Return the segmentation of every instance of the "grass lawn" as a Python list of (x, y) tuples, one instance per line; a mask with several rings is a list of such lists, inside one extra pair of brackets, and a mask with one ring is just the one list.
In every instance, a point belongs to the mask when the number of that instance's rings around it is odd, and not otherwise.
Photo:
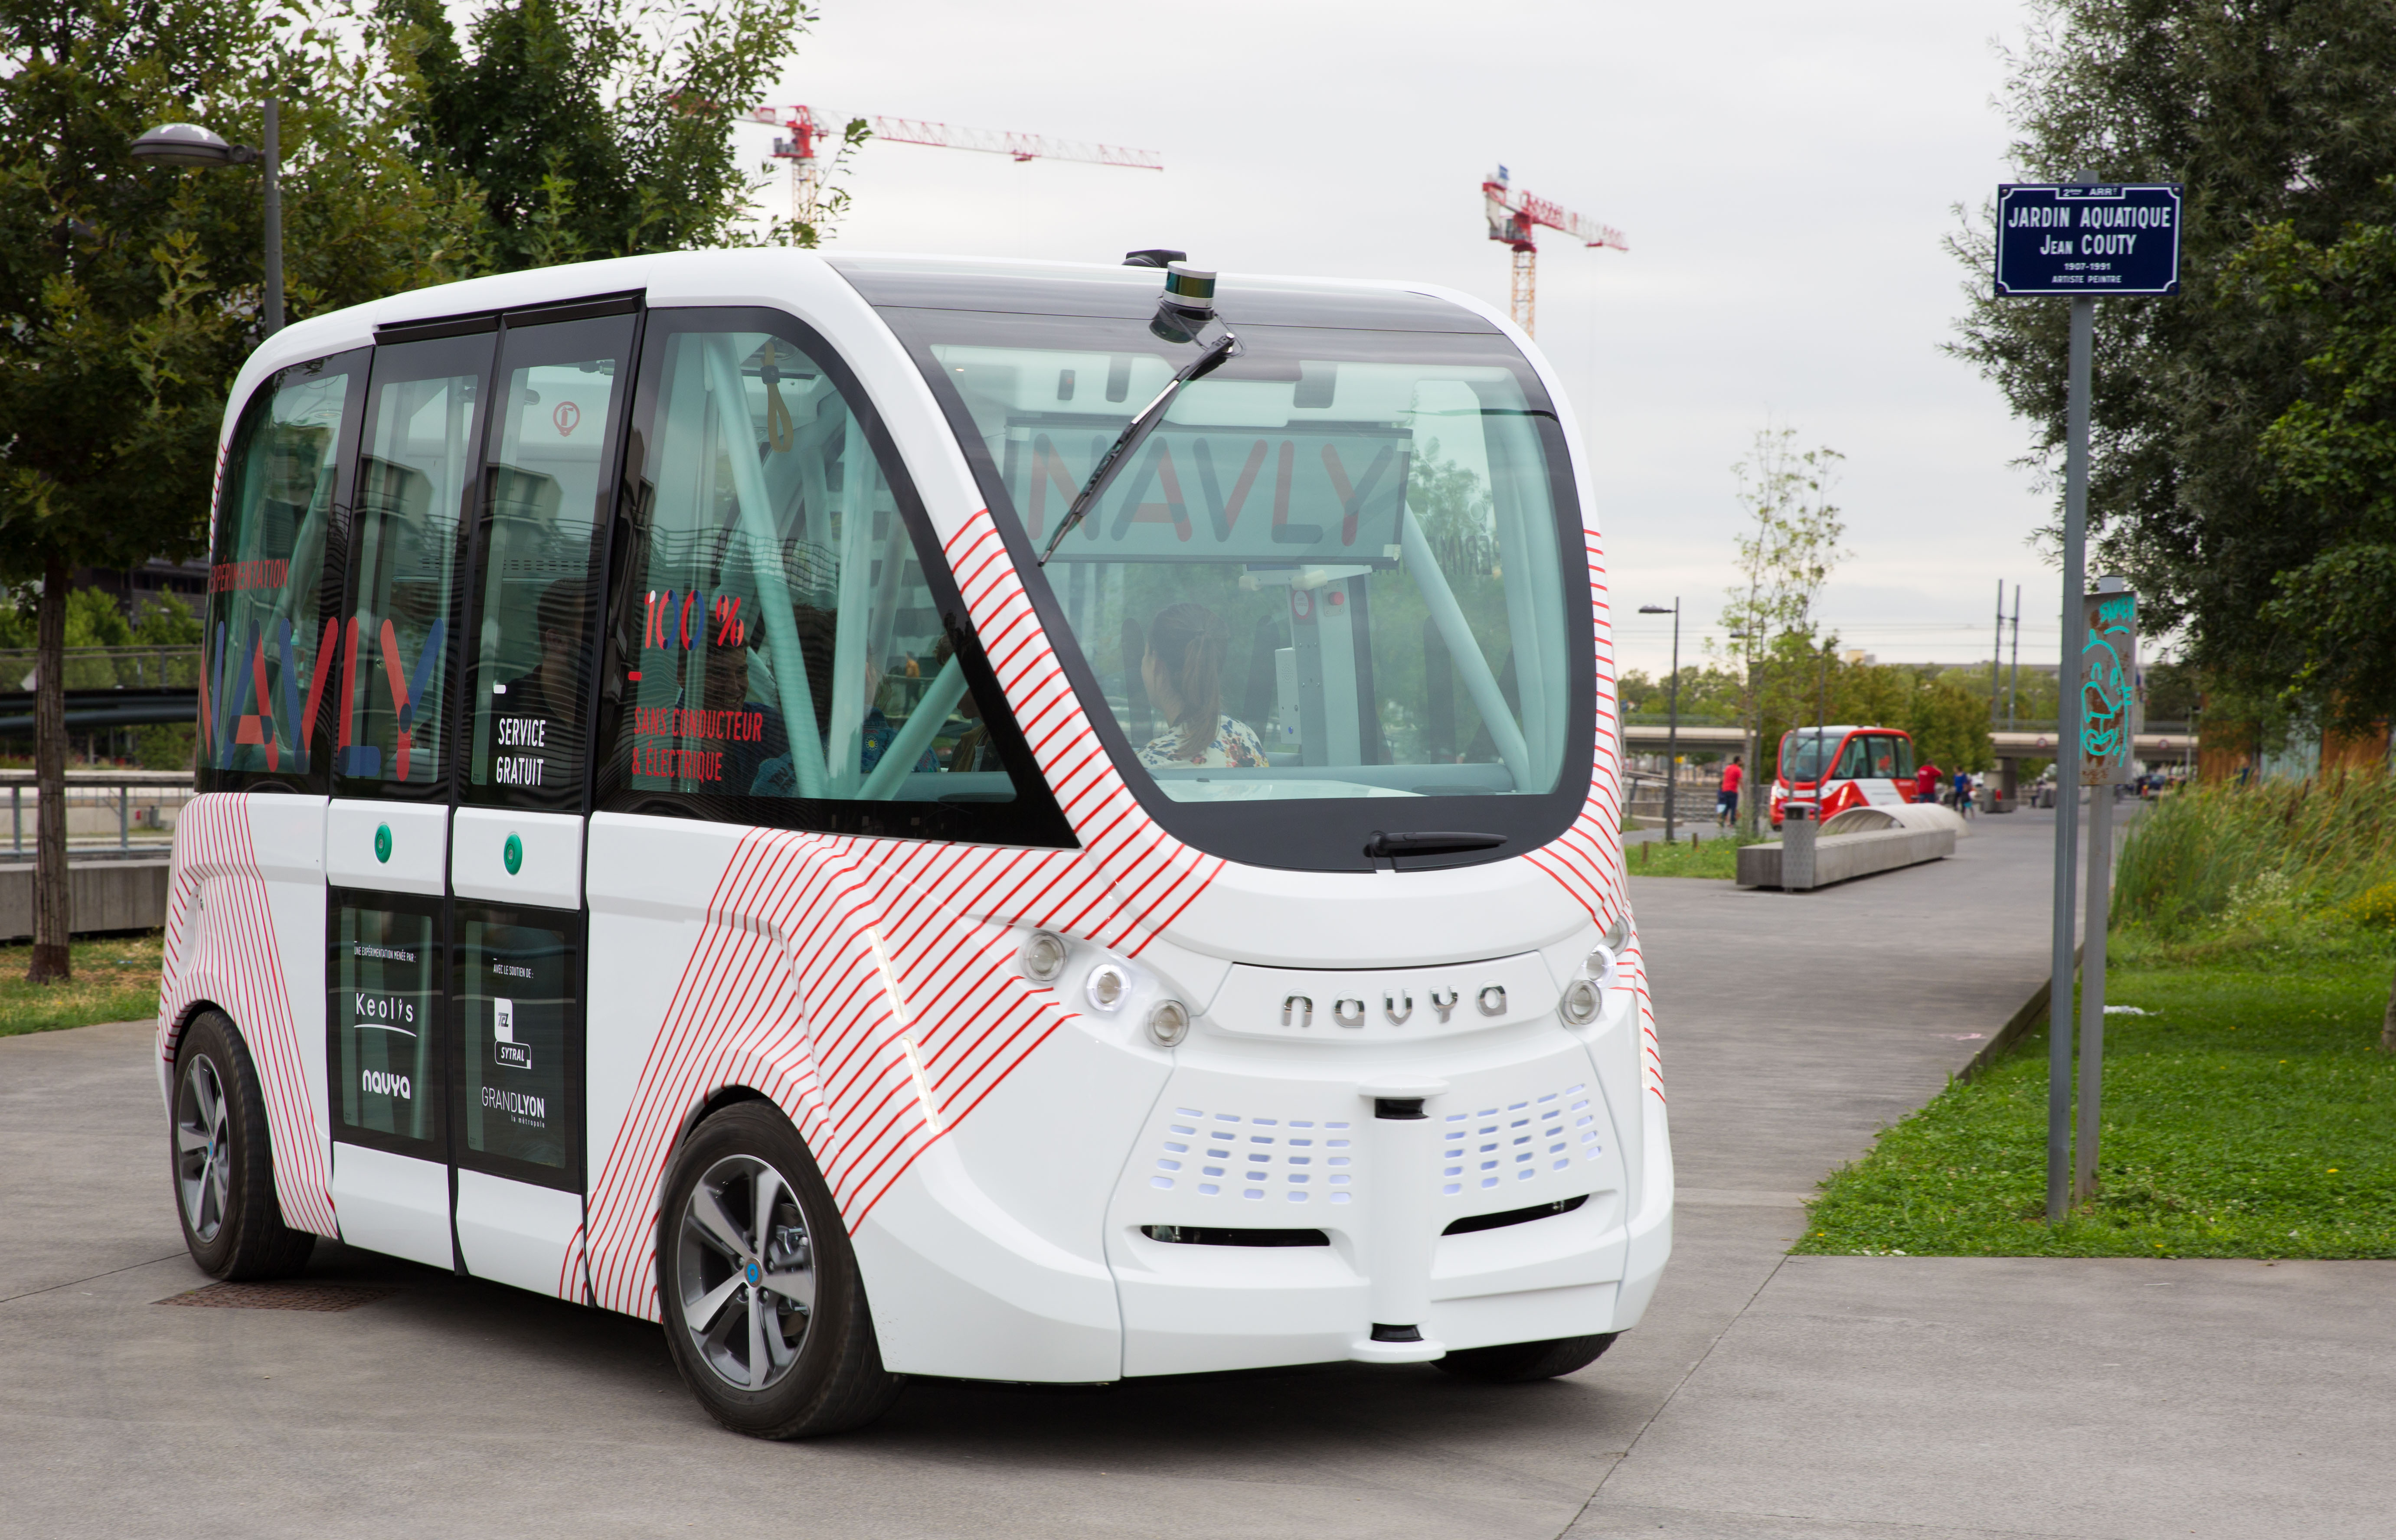
[(163, 938), (158, 932), (144, 935), (75, 942), (71, 947), (72, 979), (65, 984), (37, 987), (24, 981), (31, 949), (26, 945), (0, 946), (0, 1036), (155, 1017), (163, 963)]
[(1736, 878), (1736, 850), (1750, 842), (1729, 831), (1700, 829), (1688, 831), (1675, 843), (1644, 843), (1628, 847), (1626, 854), (1629, 873), (1635, 876), (1689, 877), (1729, 881)]
[(2043, 1222), (2047, 1036), (2040, 1030), (1974, 1083), (1957, 1083), (1883, 1135), (1870, 1155), (1826, 1181), (1798, 1254), (2070, 1255), (2355, 1258), (2396, 1256), (2396, 1057), (2376, 1047), (2389, 991), (2390, 958), (2384, 939), (2357, 937), (2321, 945), (2134, 954), (2111, 970), (2107, 999), (2149, 1014), (2108, 1016), (2099, 1192), (2091, 1203), (2052, 1230)]

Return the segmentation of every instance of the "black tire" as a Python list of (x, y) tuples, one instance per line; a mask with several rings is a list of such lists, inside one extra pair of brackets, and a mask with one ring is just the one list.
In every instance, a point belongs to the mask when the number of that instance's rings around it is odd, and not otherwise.
[[(727, 1428), (762, 1439), (796, 1439), (847, 1431), (875, 1420), (893, 1403), (902, 1381), (884, 1369), (857, 1260), (832, 1195), (799, 1133), (771, 1103), (748, 1100), (725, 1109), (699, 1125), (672, 1162), (661, 1196), (656, 1257), (662, 1325), (678, 1371), (703, 1408)], [(717, 1222), (712, 1227), (695, 1216), (711, 1207)]]
[(1434, 1361), (1437, 1369), (1460, 1378), (1493, 1384), (1523, 1383), (1572, 1374), (1592, 1363), (1613, 1345), (1618, 1334), (1600, 1334), (1456, 1350)]
[(222, 1281), (262, 1280), (292, 1276), (304, 1268), (317, 1237), (286, 1226), (275, 1193), (270, 1134), (257, 1069), (235, 1026), (222, 1012), (206, 1011), (186, 1027), (178, 1046), (169, 1135), (171, 1180), (187, 1248), (202, 1270)]

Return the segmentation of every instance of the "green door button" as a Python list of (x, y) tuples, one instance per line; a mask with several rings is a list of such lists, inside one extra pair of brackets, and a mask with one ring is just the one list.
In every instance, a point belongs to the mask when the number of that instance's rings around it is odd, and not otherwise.
[(387, 864), (392, 855), (393, 841), (390, 826), (386, 823), (379, 826), (374, 836), (374, 851), (379, 862)]
[(523, 846), (519, 836), (512, 831), (504, 842), (502, 854), (505, 869), (511, 876), (517, 874), (523, 862)]

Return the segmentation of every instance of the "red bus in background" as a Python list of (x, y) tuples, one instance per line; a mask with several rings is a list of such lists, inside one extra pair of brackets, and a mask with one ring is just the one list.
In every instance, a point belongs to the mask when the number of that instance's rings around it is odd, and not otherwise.
[(1914, 801), (1916, 763), (1913, 742), (1904, 730), (1880, 726), (1836, 725), (1793, 729), (1782, 736), (1768, 810), (1773, 827), (1781, 825), (1783, 803), (1791, 797), (1818, 802), (1822, 820), (1854, 806), (1889, 805)]

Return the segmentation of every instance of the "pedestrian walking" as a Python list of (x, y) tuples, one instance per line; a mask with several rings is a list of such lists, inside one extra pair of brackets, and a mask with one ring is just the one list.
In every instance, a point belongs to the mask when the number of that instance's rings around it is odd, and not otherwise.
[(1916, 772), (1914, 786), (1914, 800), (1923, 803), (1935, 803), (1938, 800), (1942, 773), (1935, 763), (1925, 760)]
[(1727, 827), (1736, 819), (1743, 773), (1739, 756), (1734, 755), (1728, 759), (1722, 774), (1717, 795), (1717, 827)]
[(1954, 806), (1959, 816), (1969, 816), (1973, 809), (1973, 782), (1969, 772), (1959, 769), (1954, 775), (1953, 781)]

